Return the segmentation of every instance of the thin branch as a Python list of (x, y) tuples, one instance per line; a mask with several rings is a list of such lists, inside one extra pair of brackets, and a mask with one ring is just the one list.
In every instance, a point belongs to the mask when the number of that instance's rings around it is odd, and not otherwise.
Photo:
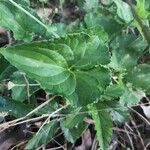
[[(29, 113), (24, 117), (19, 118), (9, 122), (4, 123), (1, 125), (0, 126), (0, 131), (2, 131), (10, 127), (18, 125), (24, 123), (32, 121), (36, 121), (46, 117), (50, 118), (56, 116), (57, 116), (56, 114), (60, 111), (68, 106), (68, 105), (62, 107), (53, 112), (54, 113), (49, 114), (45, 114), (39, 117), (28, 119), (27, 118), (34, 113), (43, 107), (47, 104), (53, 99), (55, 98), (55, 96), (53, 97), (49, 100), (44, 103), (43, 103), (35, 109)], [(61, 116), (61, 115), (57, 115), (59, 116)]]
[(131, 121), (136, 130), (136, 131), (141, 142), (142, 147), (143, 145), (143, 150), (146, 150), (146, 146), (145, 145), (142, 137), (134, 121), (133, 120)]
[(19, 148), (18, 147), (26, 143), (27, 141), (28, 140), (24, 141), (23, 141), (16, 145), (11, 148), (10, 150), (14, 150)]
[(148, 126), (150, 126), (150, 122), (144, 117), (139, 113), (131, 107), (128, 107), (128, 108), (139, 116)]
[(113, 130), (119, 132), (127, 133), (128, 132), (128, 134), (130, 134), (137, 137), (138, 135), (129, 131), (125, 131), (126, 130), (122, 129), (114, 127)]
[(40, 131), (45, 125), (46, 124), (47, 124), (49, 120), (52, 116), (56, 114), (60, 111), (67, 107), (69, 105), (66, 105), (58, 109), (49, 115), (45, 122), (44, 122), (36, 134), (38, 134)]
[(26, 118), (38, 111), (40, 109), (47, 105), (48, 103), (54, 99), (55, 99), (56, 96), (53, 96), (53, 97), (43, 103), (37, 107), (25, 116), (25, 118)]
[(128, 138), (130, 143), (131, 147), (132, 150), (135, 150), (133, 142), (132, 137), (128, 134), (126, 126), (124, 127)]
[[(7, 126), (7, 128), (11, 126), (13, 126), (27, 122), (41, 119), (42, 118), (48, 117), (50, 115), (48, 114), (43, 114), (42, 116), (35, 118), (30, 119), (26, 120), (23, 120), (26, 118), (24, 117), (17, 119), (14, 120), (3, 124), (1, 126), (0, 124), (0, 128), (3, 128)], [(142, 106), (145, 104), (139, 104), (137, 105), (131, 105), (130, 107), (126, 106), (128, 107), (122, 106), (113, 108), (109, 108), (99, 109), (97, 110), (98, 112), (103, 111), (111, 111), (113, 109), (119, 109), (119, 110), (123, 108), (127, 108), (130, 109), (140, 116), (150, 127), (150, 122), (140, 114), (133, 109), (132, 107), (135, 106)], [(72, 113), (64, 114), (63, 114), (59, 113), (61, 114), (56, 114), (52, 117), (55, 117), (56, 116), (65, 118), (71, 116), (69, 115), (73, 115)], [(78, 115), (79, 115), (91, 113), (93, 111), (85, 111), (81, 112), (75, 114)], [(89, 121), (93, 124), (94, 123), (91, 119), (91, 121), (89, 120), (85, 120), (87, 119), (83, 120), (88, 123), (89, 123)], [(29, 113), (28, 115), (27, 113), (27, 118), (29, 115), (30, 114), (31, 116), (31, 113)], [(144, 103), (146, 104), (150, 104), (150, 103)], [(18, 122), (19, 121), (21, 122)]]
[(62, 146), (58, 146), (60, 147), (51, 148), (48, 150), (58, 150), (62, 148)]
[(64, 146), (62, 145), (53, 138), (52, 139), (53, 141), (60, 146), (61, 149), (65, 150)]

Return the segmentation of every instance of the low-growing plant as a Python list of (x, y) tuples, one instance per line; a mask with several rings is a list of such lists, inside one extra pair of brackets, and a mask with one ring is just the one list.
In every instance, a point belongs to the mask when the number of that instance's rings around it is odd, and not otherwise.
[[(0, 48), (0, 59), (1, 65), (0, 69), (1, 93), (5, 92), (4, 82), (7, 83), (9, 90), (11, 90), (11, 95), (4, 95), (0, 97), (0, 113), (7, 112), (12, 116), (25, 120), (33, 117), (33, 115), (39, 117), (47, 118), (37, 133), (30, 139), (26, 145), (26, 149), (35, 149), (49, 142), (57, 132), (60, 127), (63, 132), (65, 137), (69, 142), (74, 143), (88, 127), (88, 120), (93, 120), (100, 149), (105, 150), (107, 149), (111, 141), (113, 129), (113, 123), (123, 122), (130, 116), (126, 106), (132, 106), (138, 104), (143, 96), (150, 93), (150, 68), (149, 61), (142, 62), (142, 58), (146, 55), (149, 55), (150, 37), (149, 20), (149, 16), (150, 5), (148, 0), (137, 0), (135, 5), (130, 1), (125, 2), (121, 0), (109, 0), (103, 1), (95, 0), (91, 1), (87, 0), (82, 1), (76, 0), (76, 3), (79, 8), (82, 8), (85, 13), (83, 20), (77, 20), (69, 24), (59, 23), (45, 24), (37, 14), (35, 10), (30, 7), (30, 1), (26, 0), (0, 0), (0, 22), (3, 27), (13, 32), (15, 40), (5, 47)], [(48, 94), (53, 95), (50, 99), (37, 107), (36, 106), (35, 92), (42, 88)], [(42, 40), (35, 41), (35, 37)]]

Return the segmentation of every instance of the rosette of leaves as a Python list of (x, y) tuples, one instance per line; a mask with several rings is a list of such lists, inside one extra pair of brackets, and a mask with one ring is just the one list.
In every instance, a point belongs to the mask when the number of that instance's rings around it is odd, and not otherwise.
[(20, 70), (24, 72), (31, 78), (36, 81), (40, 84), (42, 88), (51, 93), (62, 96), (69, 100), (72, 105), (79, 106), (83, 106), (92, 103), (97, 100), (101, 97), (101, 93), (105, 90), (105, 87), (109, 85), (110, 79), (110, 73), (106, 66), (110, 60), (109, 52), (107, 47), (101, 39), (96, 36), (89, 36), (85, 34), (74, 34), (64, 37), (66, 38), (55, 39), (51, 41), (34, 42), (29, 44), (25, 44), (4, 48), (0, 50), (3, 55), (9, 62)]

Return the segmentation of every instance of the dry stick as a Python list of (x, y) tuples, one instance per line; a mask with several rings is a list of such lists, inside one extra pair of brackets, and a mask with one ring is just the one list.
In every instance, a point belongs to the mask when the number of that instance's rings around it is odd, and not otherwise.
[[(48, 117), (48, 116), (43, 116), (43, 115), (39, 117), (33, 118), (32, 119), (28, 119), (28, 120), (23, 120), (24, 119), (23, 117), (18, 119), (15, 119), (16, 120), (10, 121), (10, 122), (7, 122), (0, 125), (0, 132), (4, 131), (6, 129), (10, 127), (16, 126), (16, 125), (23, 124), (23, 123), (30, 122), (30, 121), (37, 121), (46, 117)], [(20, 121), (20, 122), (17, 122)], [(22, 120), (23, 120), (23, 121)]]
[[(98, 112), (103, 111), (111, 111), (113, 109), (117, 109), (126, 108), (130, 109), (129, 108), (128, 106), (119, 106), (121, 107), (116, 107), (112, 108), (114, 107), (110, 108), (99, 109), (97, 110)], [(150, 106), (150, 103), (144, 103), (144, 104), (130, 105), (130, 107), (142, 106), (146, 106), (144, 105), (149, 104)], [(77, 115), (88, 113), (95, 112), (93, 111), (82, 111), (84, 112), (79, 112)], [(72, 114), (66, 114), (69, 115), (74, 115)]]
[[(53, 138), (57, 137), (55, 135), (55, 137), (50, 139), (49, 142), (53, 141), (59, 145), (59, 146), (65, 150), (65, 148)], [(38, 150), (45, 146), (44, 144), (42, 145), (35, 150)], [(49, 134), (44, 131), (44, 130), (42, 131), (46, 134)], [(43, 129), (42, 127), (41, 131)], [(47, 119), (46, 120), (47, 122)], [(53, 119), (53, 121), (54, 121), (54, 120)], [(43, 124), (44, 124), (44, 123), (43, 122)], [(37, 136), (37, 133), (36, 134)], [(61, 132), (61, 134), (62, 134), (62, 133)], [(57, 134), (57, 136), (58, 136), (58, 135)]]
[(137, 133), (143, 147), (143, 150), (147, 150), (146, 149), (142, 136), (141, 138), (141, 135), (138, 129), (137, 128), (137, 127), (134, 121), (133, 120), (131, 121), (136, 130)]
[(129, 130), (133, 132), (133, 129), (127, 124), (129, 123), (125, 123), (126, 127), (128, 127)]
[(25, 116), (26, 117), (28, 117), (39, 110), (40, 109), (44, 107), (46, 105), (51, 101), (54, 99), (55, 99), (56, 96), (53, 96), (53, 97), (43, 103), (37, 107)]
[[(12, 126), (14, 126), (12, 125), (19, 121), (23, 120), (23, 116), (22, 118), (20, 118), (7, 122), (0, 125), (0, 132)], [(3, 130), (3, 128), (4, 128), (4, 129)]]
[[(55, 116), (55, 113), (59, 112), (61, 110), (66, 107), (68, 106), (65, 106), (57, 110), (51, 114), (50, 115), (48, 114), (35, 118), (30, 119), (22, 121), (23, 122), (19, 122), (15, 124), (10, 125), (9, 127), (12, 126), (20, 124), (26, 122), (38, 120), (45, 117), (51, 118), (49, 117)], [(46, 105), (48, 103), (47, 100), (44, 104), (43, 103), (41, 107), (41, 105), (33, 111), (32, 112), (31, 114), (31, 112), (28, 114), (26, 115), (29, 116), (30, 115), (39, 109)], [(139, 116), (143, 118), (143, 120), (146, 120), (148, 124), (150, 124), (144, 117), (134, 110), (135, 109), (130, 108), (131, 110), (137, 113), (138, 113)], [(13, 122), (13, 123), (18, 121), (19, 120), (23, 119), (21, 118), (19, 119), (17, 119), (14, 121), (9, 122), (9, 124)]]
[[(65, 133), (61, 132), (59, 133), (55, 136), (53, 137), (54, 139), (58, 137), (63, 134)], [(51, 142), (53, 139), (52, 138), (48, 141)]]
[(69, 105), (66, 105), (58, 109), (49, 115), (45, 122), (44, 122), (36, 134), (38, 134), (45, 124), (47, 124), (48, 120), (54, 115), (60, 111), (68, 106)]
[(20, 147), (19, 146), (26, 143), (27, 141), (28, 140), (21, 142), (18, 144), (14, 146), (9, 150), (13, 150), (18, 148), (16, 147)]
[(109, 150), (113, 150), (117, 148), (115, 147), (117, 147), (119, 143), (117, 141), (113, 141), (112, 144), (111, 143), (108, 149)]
[[(10, 127), (11, 127), (25, 123), (30, 122), (35, 122), (41, 120), (41, 119), (49, 117), (50, 114), (44, 114), (44, 115), (37, 117), (25, 120), (18, 122), (17, 121), (17, 120), (21, 120), (21, 118), (19, 119), (14, 120), (16, 121), (10, 121), (14, 123), (11, 124), (9, 121), (10, 124), (7, 123), (5, 124), (0, 125), (0, 130), (0, 132), (1, 132)], [(55, 117), (59, 117), (62, 115), (57, 114), (59, 115), (56, 114), (52, 116)], [(58, 119), (61, 119), (66, 118), (64, 117), (60, 118)], [(5, 128), (3, 129), (1, 129), (1, 128)]]
[(134, 136), (138, 136), (138, 135), (129, 131), (124, 131), (126, 130), (114, 127), (113, 130), (116, 131), (125, 133), (128, 132), (128, 134), (130, 134)]
[[(29, 119), (28, 119), (21, 121), (19, 120), (21, 120), (24, 118), (20, 118), (9, 122), (3, 123), (1, 126), (0, 124), (0, 133), (1, 132), (6, 129), (10, 127), (11, 127), (25, 123), (29, 122), (33, 122), (41, 120), (41, 119), (49, 117), (50, 114), (44, 114), (41, 116), (37, 117)], [(55, 117), (63, 117), (58, 119), (66, 118), (62, 115), (56, 114), (52, 116)], [(20, 121), (21, 122), (16, 122), (19, 121)], [(1, 128), (5, 128), (3, 129), (1, 129)]]
[[(48, 122), (50, 120), (51, 116), (49, 115), (48, 117), (41, 126), (37, 132), (36, 135), (39, 134), (39, 133)], [(47, 133), (46, 132), (46, 134), (47, 134)]]
[(148, 126), (150, 126), (150, 122), (144, 117), (139, 113), (131, 107), (128, 107), (128, 108), (139, 116)]
[(40, 120), (49, 116), (50, 115), (43, 115), (41, 116), (29, 119), (24, 120), (20, 122), (18, 122), (14, 124), (10, 125), (13, 126), (20, 125), (21, 124), (29, 122), (34, 122)]
[(91, 150), (96, 150), (98, 146), (98, 144), (96, 136), (95, 135), (93, 142)]
[(61, 147), (59, 148), (63, 148), (61, 149), (65, 150), (64, 146), (62, 145), (53, 138), (52, 139), (53, 141)]
[[(46, 150), (58, 150), (62, 148), (61, 146), (57, 147), (48, 149)], [(66, 150), (66, 149), (65, 148), (65, 150)]]
[[(48, 122), (51, 117), (60, 111), (68, 106), (67, 104), (66, 106), (64, 106), (58, 109), (54, 112), (48, 116), (48, 117), (42, 125), (36, 134), (37, 135), (43, 128)], [(51, 140), (54, 140), (52, 137)], [(63, 149), (65, 150), (64, 146)], [(61, 147), (62, 149), (62, 144)], [(46, 134), (47, 134), (47, 133), (46, 132)], [(55, 140), (55, 142), (56, 142), (56, 141)], [(58, 144), (58, 143), (57, 142), (57, 144)]]
[(148, 102), (150, 103), (150, 99), (146, 96), (144, 97), (147, 101)]
[(150, 146), (150, 142), (149, 141), (146, 145), (146, 149), (147, 148)]
[[(48, 116), (48, 118), (45, 120), (45, 122), (42, 124), (42, 126), (39, 128), (38, 132), (36, 134), (37, 135), (43, 128), (47, 124), (50, 118), (54, 115), (63, 109), (66, 108), (68, 105), (62, 107), (53, 112), (53, 113)], [(52, 140), (55, 140), (52, 138)], [(48, 134), (46, 133), (46, 134)], [(54, 121), (54, 120), (53, 120)], [(55, 141), (56, 142), (56, 141)], [(58, 144), (58, 143), (57, 144)], [(62, 146), (62, 145), (61, 145)], [(62, 147), (61, 147), (62, 148)], [(64, 147), (63, 148), (64, 148)]]
[[(127, 135), (129, 139), (131, 147), (132, 150), (135, 150), (131, 136), (127, 133), (129, 132), (126, 132)], [(125, 128), (125, 131), (127, 131), (126, 125), (124, 128)]]
[[(27, 122), (41, 119), (47, 117), (48, 117), (49, 114), (45, 114), (39, 117), (36, 118), (38, 119), (34, 118), (22, 121), (24, 118), (25, 120), (25, 117), (20, 118), (9, 122), (5, 123), (1, 125), (0, 124), (0, 128), (6, 125), (7, 126), (9, 126), (6, 128), (13, 126)], [(131, 109), (136, 113), (138, 113), (138, 114), (150, 127), (150, 124), (148, 120), (146, 119), (141, 115), (137, 112), (133, 109), (131, 107), (136, 106), (141, 106), (145, 104), (137, 104), (139, 105), (134, 105), (130, 106), (130, 110)], [(122, 107), (109, 108), (97, 110), (98, 111), (108, 111), (114, 109), (121, 109), (123, 107), (124, 109), (125, 106), (120, 106)], [(79, 115), (92, 112), (93, 111), (83, 111), (85, 112), (81, 112), (76, 115)], [(64, 116), (66, 116), (66, 117), (70, 115), (74, 115), (70, 113), (71, 114), (59, 114), (60, 118), (61, 117), (63, 116), (65, 118)], [(150, 103), (144, 103), (146, 104), (150, 104)], [(40, 104), (43, 105), (43, 104), (44, 103)], [(28, 116), (30, 115), (28, 114), (27, 114)], [(20, 121), (21, 121), (20, 123), (18, 121)], [(90, 122), (93, 123), (93, 121)], [(129, 107), (127, 107), (128, 108), (129, 110)], [(58, 115), (53, 115), (56, 116)], [(87, 121), (86, 119), (85, 121)], [(18, 123), (17, 123), (15, 122), (18, 122)]]
[(127, 148), (124, 143), (121, 143), (118, 139), (117, 141), (122, 147), (126, 149)]
[[(12, 121), (5, 123), (1, 125), (0, 124), (0, 128), (5, 128), (6, 129), (10, 127), (10, 126), (14, 126), (20, 124), (31, 121), (32, 120), (36, 120), (34, 119), (35, 118), (31, 119), (17, 123), (16, 122), (23, 120), (27, 118), (31, 115), (36, 112), (40, 109), (46, 105), (57, 96), (53, 96), (53, 97), (40, 105), (36, 108), (30, 112), (24, 117), (22, 117), (18, 119), (16, 119)], [(41, 116), (36, 118), (40, 119), (44, 117), (48, 117), (46, 116)]]

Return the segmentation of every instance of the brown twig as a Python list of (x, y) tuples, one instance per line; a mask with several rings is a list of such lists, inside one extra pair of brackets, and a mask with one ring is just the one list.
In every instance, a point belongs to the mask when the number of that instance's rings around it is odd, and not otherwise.
[(132, 138), (128, 132), (127, 133), (127, 129), (126, 126), (124, 126), (126, 133), (130, 143), (131, 147), (132, 150), (135, 150)]
[(147, 150), (146, 149), (142, 136), (141, 138), (141, 135), (133, 119), (131, 122), (135, 128), (139, 138), (141, 142), (141, 144), (143, 148), (143, 150)]
[(148, 126), (150, 126), (150, 122), (144, 117), (139, 113), (131, 107), (128, 107), (129, 109), (130, 110), (137, 114)]

